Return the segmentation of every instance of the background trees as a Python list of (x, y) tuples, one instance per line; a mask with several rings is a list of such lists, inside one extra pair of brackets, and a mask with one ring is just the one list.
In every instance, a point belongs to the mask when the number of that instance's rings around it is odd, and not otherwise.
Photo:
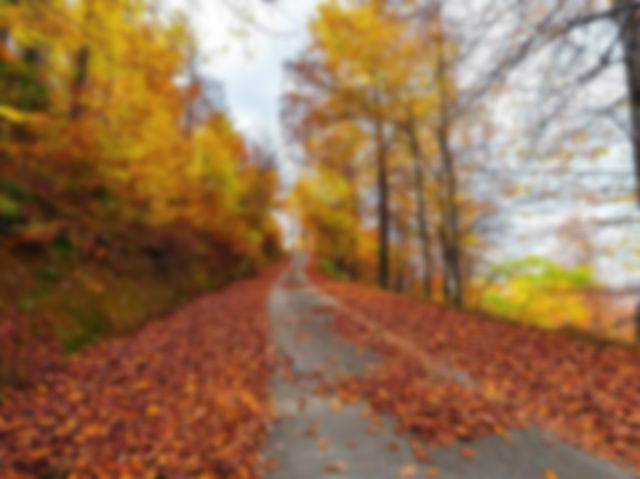
[[(579, 289), (576, 309), (587, 310), (585, 301), (607, 267), (619, 278), (625, 275), (624, 256), (614, 245), (637, 234), (637, 218), (629, 201), (637, 185), (623, 172), (631, 166), (628, 153), (635, 143), (635, 59), (639, 54), (635, 26), (638, 6), (635, 2), (581, 1), (528, 3), (517, 0), (496, 2), (370, 1), (323, 4), (309, 27), (311, 38), (307, 50), (288, 66), (291, 88), (285, 97), (284, 121), (299, 146), (306, 172), (327, 168), (326, 156), (311, 139), (325, 136), (327, 131), (359, 129), (359, 149), (338, 156), (346, 169), (357, 170), (359, 238), (371, 238), (371, 228), (377, 229), (377, 284), (387, 288), (401, 283), (412, 292), (460, 306), (477, 307), (488, 290), (494, 265), (556, 251), (559, 268), (592, 268), (597, 272), (582, 283), (570, 287), (558, 280), (551, 290)], [(561, 230), (571, 223), (576, 235), (589, 238), (593, 255), (578, 261), (566, 252), (579, 247)], [(333, 133), (331, 148), (338, 148), (350, 138)], [(328, 250), (315, 251), (327, 261), (333, 261)], [(337, 208), (328, 208), (325, 215), (338, 214)], [(334, 269), (345, 271), (340, 262), (334, 262)], [(617, 279), (617, 285), (633, 281)]]

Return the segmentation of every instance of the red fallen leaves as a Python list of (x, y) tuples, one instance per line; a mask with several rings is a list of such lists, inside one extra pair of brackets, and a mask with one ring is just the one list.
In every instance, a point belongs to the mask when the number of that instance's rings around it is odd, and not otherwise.
[(476, 454), (475, 450), (469, 447), (464, 447), (460, 448), (459, 452), (462, 457), (466, 459), (473, 459), (476, 455)]
[[(396, 415), (400, 422), (401, 427), (414, 433), (434, 444), (446, 446), (458, 440), (468, 440), (497, 432), (507, 427), (515, 427), (519, 425), (513, 410), (506, 406), (493, 404), (472, 388), (446, 379), (433, 379), (419, 364), (411, 360), (396, 359), (388, 362), (365, 378), (352, 378), (342, 383), (341, 388), (366, 397), (374, 408)], [(420, 449), (417, 458), (427, 460), (426, 454)]]
[[(0, 363), (3, 367), (0, 371), (0, 385), (11, 384), (24, 384), (33, 371), (56, 368), (63, 360), (58, 344), (43, 331), (43, 338), (37, 341), (33, 339), (32, 323), (26, 315), (11, 314), (3, 317), (0, 323)], [(49, 329), (53, 325), (47, 324), (44, 329)]]
[(324, 467), (325, 471), (325, 472), (329, 473), (338, 474), (345, 473), (348, 469), (347, 463), (340, 461), (337, 462), (328, 464)]
[(259, 449), (268, 427), (268, 381), (272, 365), (267, 334), (266, 299), (274, 275), (274, 271), (242, 281), (218, 293), (205, 296), (168, 318), (151, 324), (137, 335), (103, 343), (72, 359), (63, 367), (42, 373), (33, 388), (5, 392), (5, 399), (0, 409), (0, 477), (40, 477), (47, 474), (86, 478), (119, 477), (214, 477), (249, 478), (258, 477)]
[[(507, 426), (512, 419), (509, 410), (517, 411), (517, 415), (553, 431), (567, 441), (610, 458), (640, 467), (640, 354), (635, 350), (612, 346), (598, 346), (531, 327), (498, 322), (476, 315), (444, 308), (354, 284), (322, 281), (322, 288), (364, 316), (383, 329), (412, 343), (418, 351), (468, 373), (475, 383), (475, 393), (449, 385), (444, 380), (440, 384), (421, 387), (425, 372), (415, 364), (411, 370), (405, 370), (394, 360), (401, 361), (402, 352), (386, 343), (379, 335), (374, 335), (344, 314), (339, 314), (334, 324), (337, 330), (358, 344), (373, 347), (395, 361), (368, 380), (369, 384), (362, 385), (378, 407), (394, 411), (416, 428), (415, 419), (437, 413), (416, 409), (424, 401), (429, 409), (428, 398), (455, 393), (453, 397), (478, 405), (476, 415), (496, 407), (505, 408)], [(459, 437), (461, 432), (473, 435), (482, 421), (473, 421), (474, 427), (469, 431), (455, 430), (454, 424), (461, 424), (459, 414), (464, 408), (450, 411), (449, 436)], [(393, 393), (393, 397), (385, 399), (375, 389), (386, 388)], [(441, 434), (427, 429), (425, 437)]]

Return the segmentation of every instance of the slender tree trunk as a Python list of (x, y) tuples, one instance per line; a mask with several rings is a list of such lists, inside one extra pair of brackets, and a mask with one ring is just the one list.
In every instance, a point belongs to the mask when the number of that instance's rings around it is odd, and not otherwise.
[(623, 48), (625, 61), (629, 96), (629, 102), (631, 117), (631, 136), (633, 148), (633, 154), (635, 169), (636, 195), (639, 206), (640, 204), (640, 3), (636, 0), (616, 0), (618, 5), (622, 7), (627, 7), (619, 20), (622, 33)]
[[(359, 249), (359, 236), (357, 233), (358, 229), (356, 228), (356, 233), (352, 235), (349, 247), (349, 266), (348, 266), (351, 279), (358, 280), (360, 272), (358, 251)], [(354, 186), (352, 189), (349, 201), (349, 212), (357, 223), (359, 222), (360, 214), (360, 199), (358, 189)], [(357, 185), (358, 181), (358, 172), (356, 167), (349, 162), (345, 167), (343, 174), (347, 180), (352, 185)]]
[[(85, 105), (84, 101), (86, 89), (89, 81), (89, 68), (91, 57), (91, 49), (87, 41), (77, 49), (74, 60), (75, 66), (75, 74), (71, 86), (71, 98), (69, 112), (69, 118), (74, 119), (79, 118), (83, 113)], [(86, 28), (90, 29), (92, 20), (94, 15), (93, 5), (93, 1), (87, 1), (85, 5), (84, 23)]]
[(436, 78), (439, 100), (440, 118), (436, 133), (440, 156), (444, 187), (443, 204), (443, 220), (444, 226), (441, 234), (445, 275), (445, 295), (448, 301), (457, 306), (462, 306), (464, 301), (463, 294), (463, 281), (461, 263), (461, 252), (459, 224), (459, 216), (457, 199), (458, 193), (458, 181), (454, 155), (450, 145), (450, 137), (451, 121), (449, 100), (448, 83), (452, 81), (446, 56), (444, 43), (445, 39), (444, 29), (441, 25), (441, 33), (438, 39)]
[(75, 75), (71, 87), (71, 101), (69, 113), (69, 117), (72, 119), (76, 119), (82, 115), (84, 107), (84, 94), (88, 81), (89, 64), (91, 53), (90, 49), (88, 45), (83, 45), (78, 50), (75, 57)]
[[(616, 0), (617, 5), (626, 8), (619, 20), (625, 61), (629, 100), (631, 137), (635, 175), (635, 188), (637, 205), (640, 206), (640, 4), (635, 0)], [(637, 298), (635, 317), (635, 333), (636, 341), (640, 343), (640, 298)]]
[(461, 267), (461, 257), (459, 223), (457, 200), (457, 193), (458, 187), (453, 155), (449, 144), (448, 129), (444, 124), (439, 130), (438, 138), (444, 175), (445, 187), (445, 209), (444, 214), (445, 232), (444, 257), (446, 265), (447, 275), (446, 280), (449, 284), (450, 300), (455, 306), (463, 306), (463, 281)]
[(423, 284), (423, 293), (427, 299), (431, 299), (432, 295), (432, 286), (433, 264), (431, 254), (431, 240), (428, 227), (427, 208), (425, 194), (425, 186), (423, 166), (424, 162), (424, 157), (421, 146), (418, 140), (414, 120), (410, 119), (406, 129), (413, 160), (413, 172), (414, 186), (417, 202), (416, 219), (423, 260), (424, 271)]
[(379, 118), (375, 122), (376, 150), (377, 179), (378, 199), (378, 283), (381, 288), (387, 289), (389, 285), (389, 228), (390, 224), (389, 217), (389, 192), (388, 169), (388, 159), (387, 150), (384, 138), (383, 124)]

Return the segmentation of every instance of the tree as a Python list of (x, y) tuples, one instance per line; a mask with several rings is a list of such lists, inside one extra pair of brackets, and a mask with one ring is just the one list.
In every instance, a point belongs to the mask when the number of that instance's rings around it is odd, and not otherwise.
[(320, 7), (318, 15), (310, 27), (314, 40), (302, 58), (290, 64), (288, 70), (298, 90), (290, 95), (284, 115), (294, 136), (302, 137), (315, 128), (322, 128), (334, 122), (353, 122), (365, 131), (371, 145), (375, 178), (378, 239), (378, 284), (384, 288), (390, 286), (390, 166), (389, 162), (395, 121), (393, 115), (399, 92), (408, 86), (417, 65), (411, 55), (416, 43), (407, 42), (404, 23), (384, 2), (373, 1), (344, 7), (335, 4), (328, 4)]
[(633, 0), (615, 0), (615, 5), (620, 8), (619, 20), (628, 87), (630, 118), (630, 136), (633, 150), (635, 169), (636, 191), (637, 200), (640, 205), (640, 4)]

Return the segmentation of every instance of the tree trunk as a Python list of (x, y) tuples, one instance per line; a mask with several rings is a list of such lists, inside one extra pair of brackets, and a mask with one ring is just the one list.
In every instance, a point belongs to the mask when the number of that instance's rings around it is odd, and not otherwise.
[(640, 4), (635, 0), (616, 0), (618, 5), (626, 8), (620, 19), (620, 24), (628, 86), (629, 97), (631, 136), (635, 169), (635, 188), (637, 201), (640, 206)]
[(444, 218), (445, 244), (443, 244), (446, 275), (445, 281), (448, 283), (449, 299), (454, 306), (463, 306), (463, 283), (462, 279), (459, 222), (457, 200), (457, 176), (454, 165), (454, 159), (450, 148), (447, 128), (443, 126), (440, 130), (438, 137), (445, 182), (445, 205)]
[[(637, 203), (640, 207), (640, 4), (635, 0), (616, 0), (617, 4), (625, 9), (619, 20), (621, 31), (628, 88), (630, 116), (630, 128), (633, 159), (635, 170), (635, 191)], [(640, 298), (638, 298), (636, 306), (635, 323), (635, 340), (640, 343)]]
[(450, 78), (450, 68), (446, 58), (444, 29), (441, 25), (441, 33), (438, 38), (436, 81), (438, 90), (440, 115), (439, 124), (436, 130), (436, 134), (440, 155), (444, 192), (442, 204), (443, 210), (443, 227), (441, 235), (443, 259), (445, 274), (445, 296), (450, 303), (459, 307), (463, 305), (463, 281), (461, 265), (461, 254), (458, 206), (457, 202), (458, 190), (458, 181), (454, 155), (451, 149), (450, 140), (451, 119), (450, 115), (449, 94), (447, 87)]
[(387, 289), (389, 285), (389, 203), (388, 160), (382, 123), (380, 119), (376, 119), (375, 124), (376, 149), (377, 182), (378, 194), (378, 283), (381, 288)]
[(80, 117), (83, 112), (84, 106), (83, 100), (86, 87), (88, 80), (88, 73), (91, 51), (87, 45), (84, 45), (78, 49), (75, 59), (75, 67), (76, 69), (71, 88), (71, 101), (69, 113), (69, 118), (74, 119)]
[(432, 286), (433, 264), (431, 256), (431, 240), (428, 227), (427, 208), (425, 194), (425, 186), (423, 166), (424, 161), (424, 157), (421, 146), (418, 140), (414, 120), (410, 119), (406, 129), (413, 160), (413, 171), (414, 187), (417, 201), (416, 218), (424, 268), (423, 287), (423, 293), (427, 299), (431, 299), (432, 295)]
[[(69, 112), (69, 118), (74, 119), (79, 118), (83, 113), (85, 105), (84, 100), (86, 89), (89, 79), (89, 67), (91, 56), (91, 49), (87, 41), (79, 47), (75, 55), (74, 64), (75, 62), (75, 72), (71, 87), (71, 98)], [(90, 29), (92, 20), (94, 16), (93, 0), (85, 2), (84, 22), (85, 28)]]

